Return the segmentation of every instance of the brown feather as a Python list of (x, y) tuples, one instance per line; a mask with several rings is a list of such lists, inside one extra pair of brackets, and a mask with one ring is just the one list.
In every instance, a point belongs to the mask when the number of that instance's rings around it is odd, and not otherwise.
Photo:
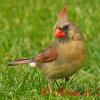
[(63, 28), (61, 27), (69, 23), (68, 14), (66, 5), (61, 11), (58, 17), (57, 21), (55, 25), (55, 29), (56, 28), (58, 27)]
[(50, 62), (54, 60), (56, 60), (57, 56), (57, 51), (55, 47), (50, 47), (46, 49), (42, 52), (37, 55), (34, 59), (36, 61), (42, 63), (46, 62)]
[(60, 18), (61, 16), (61, 18), (67, 15), (67, 7), (65, 5), (64, 7), (61, 11), (59, 15)]
[(7, 64), (10, 66), (13, 66), (23, 64), (27, 64), (33, 61), (30, 59), (16, 59), (18, 60), (11, 61)]

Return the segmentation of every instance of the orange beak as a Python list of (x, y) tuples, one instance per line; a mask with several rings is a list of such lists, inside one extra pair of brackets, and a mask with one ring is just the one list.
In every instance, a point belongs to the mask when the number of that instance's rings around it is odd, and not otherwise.
[(62, 30), (58, 28), (57, 28), (55, 32), (55, 37), (58, 38), (64, 38), (65, 36), (65, 32)]

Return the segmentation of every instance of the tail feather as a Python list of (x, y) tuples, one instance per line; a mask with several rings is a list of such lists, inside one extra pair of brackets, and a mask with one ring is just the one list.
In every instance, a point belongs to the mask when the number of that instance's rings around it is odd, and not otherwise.
[(31, 59), (16, 59), (18, 60), (11, 61), (7, 64), (10, 66), (12, 66), (24, 64), (28, 64), (34, 61)]

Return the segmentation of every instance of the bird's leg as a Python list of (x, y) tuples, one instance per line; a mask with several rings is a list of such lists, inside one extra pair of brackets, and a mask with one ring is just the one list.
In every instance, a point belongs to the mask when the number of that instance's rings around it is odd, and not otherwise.
[(51, 81), (52, 80), (48, 79), (48, 86), (50, 94), (52, 93), (52, 86)]
[[(51, 94), (53, 89), (52, 88), (52, 83), (50, 79), (48, 79), (48, 85), (49, 91)], [(57, 81), (55, 80), (53, 80), (53, 83), (57, 83), (56, 84), (59, 89), (60, 87)]]
[(58, 88), (60, 87), (57, 81), (55, 79), (55, 82)]
[(69, 81), (69, 77), (65, 77), (65, 88), (66, 86), (66, 82)]

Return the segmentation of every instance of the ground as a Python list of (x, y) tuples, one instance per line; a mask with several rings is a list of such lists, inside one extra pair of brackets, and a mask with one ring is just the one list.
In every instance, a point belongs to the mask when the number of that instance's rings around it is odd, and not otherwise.
[[(35, 98), (40, 99), (54, 99), (52, 98), (59, 99), (64, 99), (69, 98), (70, 100), (74, 98), (71, 96), (79, 96), (81, 95), (88, 100), (99, 98), (100, 94), (100, 44), (99, 46), (100, 38), (100, 8), (99, 10), (100, 4), (100, 0), (19, 0), (21, 1), (15, 0), (1, 0), (0, 3), (0, 99), (2, 100), (7, 99), (22, 99), (20, 100), (26, 99), (30, 99), (28, 100)], [(27, 65), (12, 67), (7, 66), (8, 59), (9, 60), (10, 60), (18, 58), (29, 58), (33, 57), (40, 51), (49, 45), (54, 39), (53, 37), (54, 27), (59, 11), (63, 8), (64, 4), (68, 6), (68, 11), (70, 20), (79, 26), (85, 38), (87, 51), (87, 58), (83, 68), (77, 73), (74, 75), (73, 79), (68, 82), (67, 81), (66, 88), (63, 88), (63, 81), (59, 80), (62, 84), (61, 83), (61, 88), (58, 89), (55, 84), (53, 85), (54, 89), (54, 93), (49, 95), (47, 88), (47, 82), (45, 78), (42, 74), (38, 69), (33, 69), (31, 68)], [(74, 97), (75, 100), (76, 100), (81, 97)], [(86, 96), (90, 96), (87, 99)], [(58, 94), (55, 93), (56, 91)]]

